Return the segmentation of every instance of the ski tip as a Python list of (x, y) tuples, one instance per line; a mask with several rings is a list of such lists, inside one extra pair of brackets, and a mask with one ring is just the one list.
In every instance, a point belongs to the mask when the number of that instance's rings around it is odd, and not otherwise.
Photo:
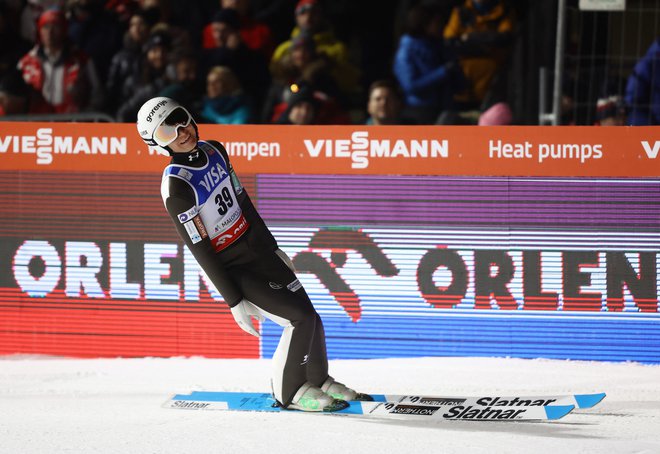
[(545, 409), (548, 420), (556, 420), (561, 418), (565, 416), (572, 411), (575, 407), (572, 405), (566, 405), (564, 406), (548, 406), (544, 407)]
[(597, 393), (593, 394), (576, 394), (574, 397), (577, 404), (578, 408), (590, 408), (594, 406), (600, 402), (606, 397), (606, 393)]

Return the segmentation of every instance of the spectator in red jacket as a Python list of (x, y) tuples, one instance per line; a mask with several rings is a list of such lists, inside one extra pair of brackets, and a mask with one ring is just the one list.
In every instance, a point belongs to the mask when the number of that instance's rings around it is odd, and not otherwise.
[(85, 54), (72, 48), (67, 38), (65, 15), (58, 9), (50, 9), (41, 14), (37, 22), (38, 42), (18, 63), (18, 68), (26, 84), (31, 88), (29, 96), (29, 113), (67, 113), (101, 109), (103, 100), (102, 89), (94, 66)]
[[(260, 52), (269, 62), (274, 49), (274, 43), (269, 26), (262, 22), (255, 20), (250, 10), (250, 0), (219, 0), (220, 9), (234, 9), (238, 14), (240, 23), (239, 28), (239, 33), (242, 40), (248, 48)], [(208, 24), (204, 29), (203, 34), (203, 46), (205, 49), (217, 47), (213, 36), (212, 24)]]

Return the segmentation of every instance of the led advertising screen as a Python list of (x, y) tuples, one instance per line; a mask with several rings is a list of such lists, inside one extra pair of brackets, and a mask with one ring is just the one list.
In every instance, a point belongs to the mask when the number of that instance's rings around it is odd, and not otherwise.
[[(284, 251), (293, 259), (298, 275), (325, 323), (330, 358), (366, 358), (408, 356), (505, 356), (660, 362), (660, 315), (659, 311), (660, 181), (657, 153), (648, 128), (590, 128), (589, 147), (573, 147), (577, 128), (553, 128), (555, 157), (551, 167), (542, 166), (553, 152), (539, 142), (541, 128), (409, 128), (399, 137), (399, 130), (333, 128), (324, 139), (324, 128), (296, 129), (295, 138), (268, 127), (203, 127), (202, 133), (226, 141), (238, 175)], [(0, 257), (0, 354), (33, 353), (88, 357), (145, 356), (271, 357), (281, 329), (271, 321), (261, 324), (262, 338), (250, 337), (237, 327), (221, 296), (207, 280), (178, 237), (160, 199), (160, 173), (169, 160), (137, 142), (131, 125), (116, 125), (99, 133), (94, 125), (22, 125), (0, 142), (2, 215)], [(255, 145), (243, 139), (252, 135)], [(324, 161), (322, 171), (314, 162)]]

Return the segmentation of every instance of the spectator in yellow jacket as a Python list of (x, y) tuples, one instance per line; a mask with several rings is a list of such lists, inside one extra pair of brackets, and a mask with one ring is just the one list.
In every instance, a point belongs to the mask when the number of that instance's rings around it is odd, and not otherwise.
[(290, 39), (278, 45), (273, 54), (270, 65), (275, 64), (288, 54), (295, 39), (300, 33), (309, 33), (313, 38), (316, 52), (325, 56), (332, 63), (331, 70), (331, 75), (335, 80), (340, 90), (349, 97), (359, 91), (359, 70), (350, 62), (346, 45), (336, 37), (326, 22), (321, 6), (317, 0), (300, 0), (297, 4), (295, 10), (296, 27), (292, 30)]
[[(459, 63), (467, 80), (468, 88), (456, 96), (456, 100), (466, 108), (479, 108), (486, 98), (490, 89), (498, 89), (494, 82), (501, 74), (513, 40), (513, 34), (516, 21), (514, 12), (505, 0), (464, 0), (463, 4), (454, 8), (444, 31), (444, 35), (447, 45), (455, 49), (459, 57)], [(495, 99), (496, 103), (502, 99)]]

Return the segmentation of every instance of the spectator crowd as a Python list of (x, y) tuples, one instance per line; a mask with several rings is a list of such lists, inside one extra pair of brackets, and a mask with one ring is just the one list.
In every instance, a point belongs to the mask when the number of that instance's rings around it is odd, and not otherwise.
[[(67, 114), (100, 111), (121, 122), (134, 122), (140, 105), (153, 96), (169, 96), (187, 106), (201, 122), (224, 124), (268, 123), (281, 124), (465, 124), (498, 125), (516, 122), (505, 95), (510, 57), (520, 17), (508, 0), (405, 1), (401, 29), (392, 38), (391, 54), (385, 41), (380, 47), (358, 32), (337, 37), (331, 13), (332, 2), (317, 0), (203, 0), (194, 2), (179, 0), (7, 0), (0, 3), (0, 115)], [(657, 65), (660, 41), (656, 40), (631, 74), (624, 97), (606, 97), (596, 106), (598, 124), (660, 124)], [(379, 24), (358, 24), (365, 30), (374, 30)], [(394, 30), (395, 24), (382, 23), (381, 27)]]

